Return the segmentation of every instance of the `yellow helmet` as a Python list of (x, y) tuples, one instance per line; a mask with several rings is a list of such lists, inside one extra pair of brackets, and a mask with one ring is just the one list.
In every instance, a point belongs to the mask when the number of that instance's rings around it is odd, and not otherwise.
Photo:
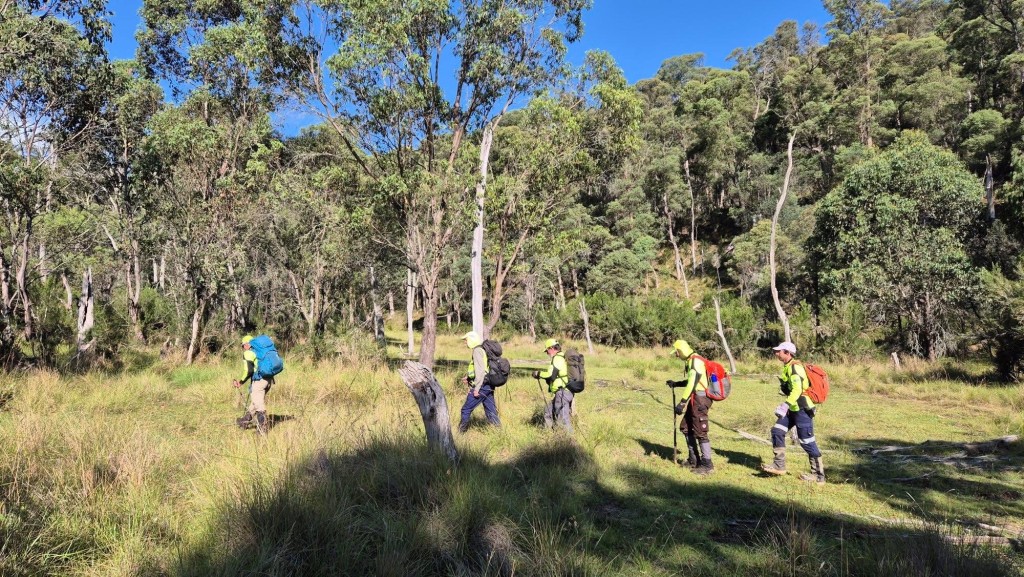
[(556, 347), (560, 344), (557, 339), (551, 338), (550, 338), (545, 341), (544, 345), (544, 349), (545, 351), (550, 348)]
[(247, 344), (255, 338), (251, 335), (246, 335), (242, 337), (241, 342), (243, 345)]
[(672, 346), (673, 350), (672, 354), (674, 355), (678, 353), (679, 356), (684, 357), (688, 357), (694, 353), (694, 351), (687, 341), (680, 339), (674, 342)]

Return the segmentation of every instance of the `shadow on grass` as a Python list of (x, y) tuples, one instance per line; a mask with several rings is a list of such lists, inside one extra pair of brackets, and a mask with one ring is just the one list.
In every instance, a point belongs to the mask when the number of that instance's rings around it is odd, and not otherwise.
[[(937, 534), (934, 528), (886, 528), (864, 520), (833, 516), (706, 479), (684, 480), (649, 467), (627, 466), (605, 472), (569, 438), (553, 435), (506, 461), (493, 462), (484, 455), (464, 450), (457, 468), (413, 438), (367, 438), (353, 451), (338, 454), (322, 450), (291, 466), (279, 479), (256, 484), (235, 503), (223, 505), (221, 517), (183, 553), (171, 573), (180, 577), (199, 575), (394, 575), (398, 576), (625, 575), (645, 574), (662, 575), (945, 575), (997, 577), (1014, 574), (1012, 553), (962, 544)], [(608, 475), (624, 479), (626, 483), (605, 483)], [(662, 452), (668, 448), (651, 444), (652, 450)]]
[(852, 447), (857, 458), (853, 463), (830, 468), (829, 477), (850, 478), (879, 497), (895, 504), (918, 517), (931, 518), (930, 511), (945, 502), (944, 510), (948, 510), (953, 500), (962, 520), (989, 523), (991, 516), (1024, 518), (1024, 484), (1020, 475), (1024, 467), (1024, 444), (1020, 441), (1009, 443), (984, 443), (964, 444), (927, 441), (916, 445), (908, 445), (905, 441), (890, 439), (859, 439), (837, 438), (836, 441)]
[[(673, 455), (674, 451), (672, 447), (667, 446), (637, 438), (636, 440), (642, 447), (646, 456), (656, 456), (669, 462), (673, 461)], [(682, 454), (682, 458), (685, 459), (686, 453), (685, 439), (680, 438), (680, 450)]]
[(276, 427), (281, 424), (296, 419), (293, 415), (276, 414), (272, 414), (268, 413), (267, 418), (268, 426), (268, 430)]

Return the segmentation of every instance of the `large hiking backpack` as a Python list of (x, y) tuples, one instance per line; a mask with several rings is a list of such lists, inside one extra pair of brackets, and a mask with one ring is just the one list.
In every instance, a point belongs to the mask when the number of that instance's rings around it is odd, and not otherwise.
[(484, 340), (481, 346), (487, 356), (489, 370), (484, 379), (484, 384), (488, 384), (495, 388), (506, 384), (510, 374), (510, 364), (508, 360), (502, 357), (503, 350), (499, 342), (492, 340)]
[(830, 385), (828, 376), (824, 369), (819, 366), (805, 363), (804, 366), (809, 382), (809, 386), (805, 393), (815, 404), (824, 403), (827, 399), (829, 393)]
[(256, 357), (256, 361), (254, 369), (253, 380), (261, 380), (267, 377), (272, 377), (282, 372), (284, 368), (283, 361), (277, 351), (273, 342), (269, 336), (261, 334), (250, 341), (250, 347)]
[(731, 380), (723, 365), (717, 362), (695, 355), (696, 358), (700, 358), (704, 363), (709, 381), (707, 384), (706, 396), (714, 401), (722, 401), (726, 399), (731, 392)]
[(586, 380), (584, 356), (573, 348), (569, 348), (565, 353), (565, 357), (568, 369), (569, 377), (567, 387), (572, 393), (577, 394), (581, 392), (585, 389), (585, 380)]

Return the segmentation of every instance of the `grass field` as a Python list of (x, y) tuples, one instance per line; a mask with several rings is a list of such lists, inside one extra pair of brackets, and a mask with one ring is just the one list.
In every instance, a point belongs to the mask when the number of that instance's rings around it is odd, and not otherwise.
[[(489, 429), (480, 409), (468, 434), (456, 438), (462, 461), (455, 467), (425, 448), (422, 422), (412, 396), (392, 369), (401, 354), (391, 349), (389, 362), (341, 358), (315, 366), (291, 361), (267, 398), (274, 425), (266, 439), (233, 426), (242, 409), (230, 382), (239, 364), (234, 357), (176, 369), (171, 361), (141, 362), (125, 374), (64, 377), (40, 371), (7, 378), (0, 387), (0, 575), (396, 575), (985, 575), (1020, 575), (1024, 564), (1019, 541), (1024, 531), (1024, 448), (1019, 441), (996, 447), (955, 445), (1022, 433), (1024, 387), (985, 383), (983, 368), (913, 364), (896, 373), (883, 365), (829, 366), (834, 392), (815, 421), (830, 483), (819, 486), (798, 481), (808, 462), (799, 447), (789, 447), (789, 476), (768, 479), (757, 471), (771, 448), (738, 432), (767, 438), (778, 398), (774, 358), (742, 363), (731, 397), (710, 411), (717, 472), (703, 479), (672, 463), (671, 392), (663, 382), (680, 378), (681, 363), (662, 350), (598, 350), (587, 358), (589, 384), (579, 398), (575, 441), (539, 427), (542, 395), (528, 373), (545, 358), (536, 344), (521, 339), (505, 345), (515, 376), (497, 395), (505, 427)], [(466, 392), (454, 384), (469, 354), (453, 337), (442, 337), (436, 373), (446, 390), (450, 412), (456, 420)]]

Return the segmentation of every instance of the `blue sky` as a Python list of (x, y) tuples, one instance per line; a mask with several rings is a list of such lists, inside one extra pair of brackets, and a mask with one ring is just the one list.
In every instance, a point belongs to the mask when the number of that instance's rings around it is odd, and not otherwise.
[[(734, 49), (752, 47), (771, 35), (779, 24), (786, 20), (794, 20), (801, 24), (808, 21), (824, 26), (830, 19), (820, 0), (594, 0), (594, 6), (584, 17), (585, 28), (582, 40), (570, 48), (570, 62), (580, 64), (586, 51), (597, 49), (609, 52), (622, 68), (631, 83), (654, 76), (663, 60), (677, 55), (700, 52), (705, 54), (705, 65), (728, 68), (732, 65), (725, 59)], [(134, 34), (139, 25), (138, 11), (142, 0), (112, 0), (108, 6), (114, 14), (114, 39), (110, 47), (112, 58), (132, 58), (135, 50)], [(279, 117), (281, 125), (289, 125), (299, 120), (293, 115)], [(294, 130), (294, 126), (285, 126), (286, 133)]]

